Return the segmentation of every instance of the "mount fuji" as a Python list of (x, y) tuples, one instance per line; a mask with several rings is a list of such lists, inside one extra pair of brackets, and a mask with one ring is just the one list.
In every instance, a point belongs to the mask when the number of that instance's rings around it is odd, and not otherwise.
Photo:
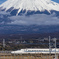
[(46, 33), (55, 32), (59, 32), (59, 27), (58, 29), (59, 25), (59, 3), (53, 2), (55, 1), (47, 0), (14, 0), (10, 1), (12, 0), (8, 0), (6, 1), (2, 4), (0, 6), (0, 33), (3, 34), (8, 34), (23, 33), (29, 33), (27, 34), (32, 33)]
[(57, 11), (59, 16), (59, 4), (50, 0), (14, 0), (10, 1), (12, 0), (7, 0), (7, 1), (0, 5), (0, 8), (2, 11), (6, 11), (11, 13), (9, 14), (16, 15), (21, 15), (25, 13), (26, 15), (37, 14), (43, 13), (46, 14), (50, 14), (54, 12), (56, 12), (57, 14)]

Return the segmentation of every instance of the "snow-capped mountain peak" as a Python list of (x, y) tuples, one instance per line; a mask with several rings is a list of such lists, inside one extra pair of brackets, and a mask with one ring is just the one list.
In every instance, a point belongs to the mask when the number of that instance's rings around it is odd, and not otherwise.
[[(50, 14), (50, 10), (54, 10), (59, 11), (59, 4), (50, 0), (14, 0), (10, 1), (12, 0), (7, 0), (7, 1), (0, 5), (0, 6), (3, 10), (4, 8), (6, 12), (8, 10), (11, 8), (13, 9), (10, 11), (10, 12), (14, 10), (14, 9), (18, 9), (17, 12), (16, 16), (17, 15), (22, 11), (20, 10), (26, 10), (26, 12), (30, 10), (31, 11), (41, 11), (39, 12), (47, 10)], [(13, 7), (14, 8), (12, 8), (12, 7)]]

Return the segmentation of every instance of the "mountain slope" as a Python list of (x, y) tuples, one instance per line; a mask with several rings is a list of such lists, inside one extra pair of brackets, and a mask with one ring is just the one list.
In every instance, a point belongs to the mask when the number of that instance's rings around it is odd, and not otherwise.
[[(27, 13), (29, 10), (29, 12), (34, 11), (36, 12), (37, 11), (43, 12), (46, 11), (44, 12), (49, 11), (47, 12), (51, 13), (51, 10), (59, 11), (59, 4), (50, 0), (14, 0), (10, 1), (12, 0), (8, 0), (1, 5), (0, 6), (1, 10), (9, 11), (13, 13), (14, 11), (15, 13), (13, 14), (17, 15), (22, 12), (23, 13)], [(32, 12), (32, 13), (33, 13), (34, 12)], [(37, 12), (37, 13), (38, 13), (39, 12)]]

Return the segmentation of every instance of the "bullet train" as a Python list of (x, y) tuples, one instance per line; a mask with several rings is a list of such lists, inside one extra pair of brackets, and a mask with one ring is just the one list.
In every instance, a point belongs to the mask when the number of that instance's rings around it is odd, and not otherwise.
[(40, 53), (47, 54), (52, 53), (50, 54), (55, 54), (55, 51), (58, 55), (59, 53), (59, 49), (54, 49), (56, 48), (50, 49), (45, 49), (33, 48), (29, 48), (27, 49), (23, 49), (15, 51), (11, 51), (11, 54), (33, 54), (37, 53), (35, 54)]

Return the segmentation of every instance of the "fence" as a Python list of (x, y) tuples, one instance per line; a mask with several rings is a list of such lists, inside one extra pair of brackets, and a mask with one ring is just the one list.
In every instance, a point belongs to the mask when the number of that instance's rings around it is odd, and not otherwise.
[[(36, 54), (11, 54), (11, 51), (0, 51), (0, 59), (54, 59), (55, 57), (55, 55), (43, 54), (38, 54), (40, 53)], [(57, 59), (58, 59), (58, 53), (57, 55)]]

